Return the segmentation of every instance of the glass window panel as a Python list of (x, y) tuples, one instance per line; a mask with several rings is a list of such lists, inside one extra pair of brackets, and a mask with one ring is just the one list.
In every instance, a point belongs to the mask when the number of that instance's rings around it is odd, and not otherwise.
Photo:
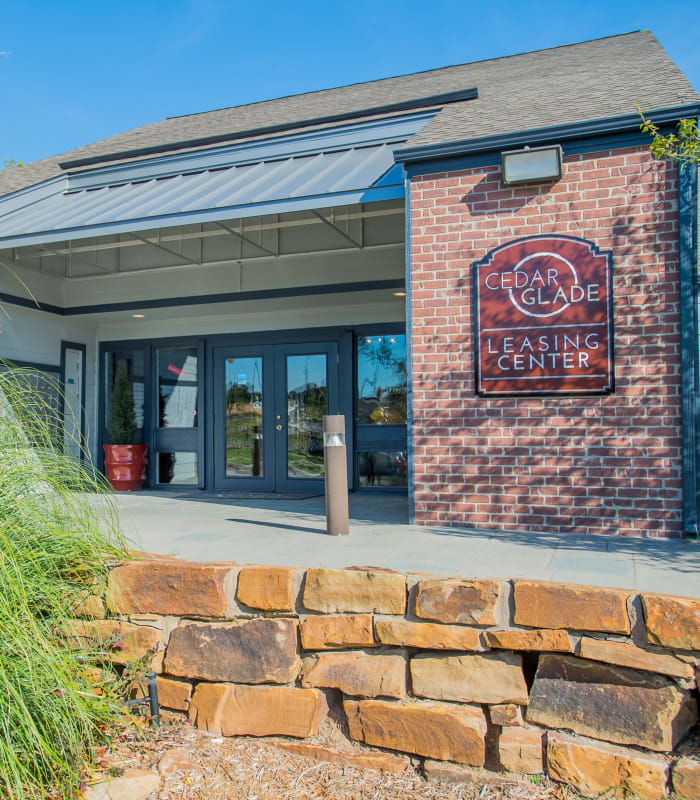
[(358, 359), (357, 386), (357, 424), (406, 424), (407, 411), (406, 341), (404, 335), (391, 335), (371, 336), (358, 337), (357, 348)]
[(198, 428), (197, 407), (197, 347), (180, 347), (178, 348), (159, 348), (156, 353), (157, 363), (157, 385), (159, 428)]
[(109, 429), (111, 422), (111, 407), (112, 391), (118, 365), (123, 360), (126, 364), (128, 373), (132, 386), (136, 419), (139, 430), (143, 429), (144, 411), (144, 357), (143, 350), (135, 349), (131, 350), (121, 350), (106, 352), (105, 357), (105, 428)]
[(163, 484), (198, 485), (198, 460), (196, 452), (157, 452), (157, 482)]
[(230, 357), (226, 359), (225, 370), (225, 393), (226, 477), (263, 477), (263, 392), (262, 375), (263, 359), (259, 356), (238, 358)]
[(358, 463), (359, 487), (387, 487), (406, 488), (408, 484), (407, 463), (407, 453), (404, 449), (394, 451), (359, 451), (357, 455)]
[[(17, 377), (22, 394), (21, 401), (37, 424), (45, 426), (45, 430), (49, 433), (51, 438), (58, 444), (63, 439), (62, 396), (60, 382), (58, 374), (32, 367), (21, 367)], [(0, 373), (12, 368), (12, 361), (0, 362)], [(32, 431), (28, 432), (33, 441)]]
[(287, 356), (287, 470), (289, 478), (320, 478), (324, 476), (323, 430), (323, 415), (327, 413), (327, 356), (323, 354), (301, 355)]

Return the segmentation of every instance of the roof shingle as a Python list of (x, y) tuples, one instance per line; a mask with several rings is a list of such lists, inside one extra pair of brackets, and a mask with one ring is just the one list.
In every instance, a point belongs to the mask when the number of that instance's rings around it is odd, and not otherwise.
[(465, 64), (185, 116), (168, 118), (82, 147), (54, 157), (0, 172), (0, 196), (65, 173), (59, 164), (71, 160), (108, 155), (141, 148), (168, 146), (171, 152), (193, 149), (187, 143), (200, 138), (226, 135), (286, 123), (294, 133), (294, 124), (307, 119), (354, 111), (477, 86), (479, 98), (445, 105), (435, 118), (406, 143), (407, 147), (425, 146), (635, 113), (635, 102), (649, 110), (686, 105), (700, 101), (693, 87), (649, 31), (641, 31), (533, 52)]

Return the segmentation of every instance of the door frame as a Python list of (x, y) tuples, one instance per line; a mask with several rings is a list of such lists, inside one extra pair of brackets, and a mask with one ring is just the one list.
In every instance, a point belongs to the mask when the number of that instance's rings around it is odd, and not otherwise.
[[(210, 452), (213, 469), (212, 490), (227, 491), (323, 492), (323, 479), (288, 478), (288, 421), (283, 409), (287, 409), (287, 357), (306, 354), (326, 356), (327, 403), (328, 413), (340, 413), (340, 370), (339, 343), (337, 338), (318, 341), (236, 345), (217, 345), (212, 348), (211, 369), (213, 376), (213, 440)], [(226, 477), (226, 449), (220, 445), (226, 440), (225, 419), (221, 412), (221, 399), (225, 394), (225, 361), (226, 356), (241, 358), (259, 357), (263, 359), (263, 476)], [(277, 424), (284, 426), (277, 431)]]
[(338, 342), (338, 375), (345, 378), (339, 382), (338, 413), (345, 415), (349, 490), (353, 490), (355, 485), (354, 464), (354, 391), (353, 354), (354, 328), (348, 327), (326, 327), (272, 331), (250, 332), (234, 334), (216, 334), (206, 336), (206, 381), (204, 390), (206, 429), (206, 487), (210, 490), (215, 490), (215, 411), (216, 399), (214, 383), (214, 350), (220, 347), (236, 349), (251, 346), (259, 348), (268, 345), (314, 344), (320, 342)]
[[(152, 345), (148, 360), (151, 384), (149, 417), (150, 421), (150, 434), (147, 442), (149, 446), (149, 471), (151, 488), (160, 490), (175, 489), (181, 491), (186, 488), (205, 489), (205, 471), (204, 465), (205, 455), (204, 445), (205, 439), (204, 432), (200, 429), (204, 423), (203, 414), (203, 380), (201, 372), (204, 368), (205, 360), (205, 340), (202, 338), (184, 343), (181, 339), (172, 343), (156, 341)], [(158, 364), (157, 351), (162, 348), (195, 348), (197, 353), (197, 428), (159, 428)], [(177, 451), (179, 438), (197, 439), (194, 447), (190, 444), (181, 446), (181, 451), (197, 453), (197, 484), (158, 483), (158, 466), (156, 457), (159, 452)]]
[[(212, 490), (255, 491), (274, 491), (275, 475), (267, 466), (274, 463), (274, 422), (271, 414), (265, 414), (267, 406), (274, 403), (274, 380), (273, 369), (269, 365), (273, 355), (273, 345), (248, 345), (223, 345), (215, 346), (211, 349), (212, 401), (213, 408), (210, 427), (213, 433), (213, 440), (210, 446), (208, 459), (213, 469), (213, 478), (209, 485)], [(263, 406), (263, 476), (245, 476), (230, 478), (226, 476), (226, 449), (216, 445), (226, 439), (225, 417), (217, 413), (218, 399), (225, 393), (225, 367), (218, 368), (218, 361), (227, 356), (242, 358), (261, 357), (263, 361), (262, 380)]]
[(86, 427), (86, 408), (87, 348), (86, 344), (61, 339), (60, 346), (60, 364), (59, 371), (61, 390), (61, 418), (65, 436), (66, 396), (65, 398), (67, 350), (75, 350), (82, 353), (81, 376), (80, 417), (80, 461), (85, 461), (87, 444), (86, 438), (87, 434)]
[[(274, 347), (273, 359), (275, 382), (275, 410), (287, 408), (288, 387), (287, 382), (287, 357), (297, 355), (323, 355), (327, 356), (326, 367), (327, 395), (327, 414), (339, 414), (340, 374), (339, 351), (337, 340), (312, 342), (279, 344)], [(324, 493), (324, 479), (312, 478), (289, 478), (288, 467), (288, 437), (289, 433), (288, 418), (284, 418), (284, 432), (276, 432), (274, 443), (275, 449), (275, 491), (303, 492), (308, 491)]]

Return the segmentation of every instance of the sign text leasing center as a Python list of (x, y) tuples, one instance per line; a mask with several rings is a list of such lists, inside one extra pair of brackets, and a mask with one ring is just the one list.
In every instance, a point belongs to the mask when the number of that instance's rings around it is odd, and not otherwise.
[(597, 250), (592, 242), (572, 237), (551, 235), (531, 237), (510, 242), (492, 251), (474, 265), (477, 391), (482, 394), (598, 393), (613, 391), (614, 381), (612, 329), (611, 253)]

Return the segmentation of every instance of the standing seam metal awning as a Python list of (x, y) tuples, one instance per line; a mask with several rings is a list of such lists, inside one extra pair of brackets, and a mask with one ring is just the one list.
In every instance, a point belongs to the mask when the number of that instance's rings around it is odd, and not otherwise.
[[(4, 201), (0, 201), (0, 249), (162, 227), (400, 198), (404, 196), (403, 169), (394, 162), (393, 149), (427, 122), (429, 115), (421, 114), (407, 119), (384, 121), (379, 142), (376, 122), (369, 137), (366, 125), (352, 126), (358, 145), (348, 146), (348, 125), (336, 133), (326, 131), (316, 136), (325, 147), (317, 152), (303, 152), (298, 137), (284, 143), (293, 154), (283, 158), (284, 145), (265, 142), (240, 149), (239, 157), (244, 155), (245, 163), (230, 163), (236, 156), (236, 148), (226, 148), (229, 166), (211, 166), (212, 156), (207, 152), (207, 168), (173, 175), (178, 159), (152, 160), (156, 177), (146, 177), (149, 168), (137, 164), (104, 170), (106, 185), (99, 186), (100, 170), (59, 179), (54, 193), (19, 206), (16, 197), (6, 213), (2, 214)], [(196, 156), (189, 154), (180, 159), (183, 167), (197, 167)], [(269, 159), (255, 160), (256, 152), (270, 155)], [(164, 162), (169, 166), (170, 174), (162, 175)]]

